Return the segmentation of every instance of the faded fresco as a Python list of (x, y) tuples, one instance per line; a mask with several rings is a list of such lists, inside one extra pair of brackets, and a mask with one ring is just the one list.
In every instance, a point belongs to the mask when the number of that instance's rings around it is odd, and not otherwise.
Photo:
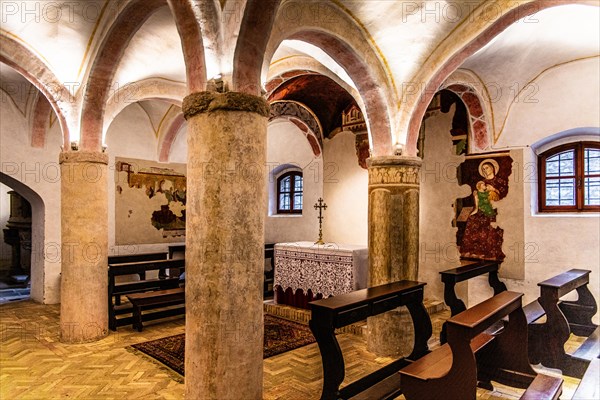
[(117, 245), (170, 242), (180, 242), (184, 240), (185, 234), (186, 180), (184, 164), (160, 164), (155, 162), (143, 160), (116, 158), (116, 170), (115, 211), (115, 241)]
[(460, 185), (469, 185), (471, 189), (471, 195), (461, 199), (457, 199), (457, 209), (456, 225), (458, 229), (457, 234), (457, 244), (460, 250), (461, 257), (494, 260), (502, 260), (506, 257), (502, 250), (504, 230), (496, 224), (497, 210), (494, 205), (506, 197), (509, 190), (508, 179), (512, 172), (512, 159), (507, 153), (505, 155), (484, 155), (466, 159), (458, 168), (458, 179)]

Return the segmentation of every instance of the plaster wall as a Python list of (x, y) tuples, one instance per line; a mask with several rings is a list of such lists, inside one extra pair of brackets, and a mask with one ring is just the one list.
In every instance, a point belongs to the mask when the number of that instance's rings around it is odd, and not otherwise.
[[(318, 213), (313, 206), (317, 201), (319, 197), (323, 197), (323, 158), (315, 156), (303, 132), (295, 125), (288, 121), (275, 120), (268, 125), (267, 134), (267, 166), (268, 202), (265, 206), (265, 242), (270, 243), (304, 241), (316, 241), (318, 237)], [(291, 168), (303, 171), (303, 211), (301, 215), (276, 214), (276, 178)], [(323, 238), (328, 242), (327, 236)]]
[[(137, 103), (127, 107), (117, 116), (108, 129), (106, 137), (107, 150), (109, 155), (108, 204), (109, 228), (109, 255), (116, 255), (163, 251), (167, 251), (168, 245), (183, 244), (183, 240), (177, 243), (135, 244), (117, 246), (115, 239), (116, 235), (115, 212), (115, 157), (131, 158), (158, 162), (158, 141), (148, 115)], [(181, 158), (181, 154), (177, 153), (174, 158)]]
[(30, 144), (30, 128), (28, 120), (9, 98), (3, 94), (0, 110), (0, 143), (1, 172), (9, 179), (13, 179), (41, 197), (36, 199), (20, 190), (16, 190), (31, 202), (33, 215), (31, 296), (34, 301), (47, 304), (55, 304), (60, 301), (61, 237), (61, 201), (59, 155), (62, 143), (62, 136), (58, 123), (54, 122), (48, 130), (44, 148), (32, 148)]
[[(467, 185), (459, 186), (456, 175), (457, 168), (464, 160), (464, 156), (458, 156), (454, 154), (451, 136), (449, 132), (455, 108), (453, 105), (449, 112), (445, 114), (440, 113), (429, 118), (425, 122), (425, 139), (423, 163), (421, 170), (420, 205), (420, 217), (419, 280), (427, 282), (425, 287), (426, 297), (443, 300), (443, 285), (440, 279), (439, 272), (447, 269), (454, 268), (459, 264), (460, 256), (456, 243), (456, 229), (450, 225), (455, 214), (454, 207), (454, 199), (468, 196), (472, 192)], [(467, 291), (467, 284), (463, 282), (457, 285), (457, 295), (461, 298), (465, 298)]]
[(367, 246), (368, 240), (368, 171), (359, 166), (355, 146), (355, 133), (348, 131), (342, 131), (330, 139), (326, 139), (324, 145), (324, 154), (323, 185), (324, 199), (329, 208), (325, 211), (324, 228), (324, 237), (326, 241), (347, 244), (354, 244)]
[[(529, 302), (539, 295), (537, 283), (572, 268), (591, 269), (589, 287), (597, 301), (600, 301), (600, 219), (598, 213), (560, 214), (537, 213), (537, 157), (534, 151), (529, 147), (552, 135), (557, 138), (557, 143), (581, 140), (581, 137), (569, 137), (561, 132), (583, 127), (594, 127), (595, 129), (581, 129), (581, 132), (592, 132), (592, 136), (586, 136), (587, 140), (600, 140), (597, 133), (600, 123), (600, 101), (597, 90), (600, 84), (600, 61), (596, 58), (572, 63), (550, 70), (535, 81), (537, 89), (536, 102), (515, 103), (507, 119), (507, 125), (495, 147), (518, 146), (523, 148), (523, 165), (520, 173), (524, 182), (524, 201), (523, 216), (525, 231), (524, 248), (520, 250), (525, 264), (525, 277), (523, 281), (505, 279), (508, 289), (525, 292), (525, 301)], [(479, 287), (486, 283), (480, 282)]]

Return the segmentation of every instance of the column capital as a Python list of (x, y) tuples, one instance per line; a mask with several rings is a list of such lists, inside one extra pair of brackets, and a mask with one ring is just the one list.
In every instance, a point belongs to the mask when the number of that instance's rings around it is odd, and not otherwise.
[(374, 167), (388, 167), (392, 168), (394, 167), (411, 166), (420, 167), (422, 164), (422, 160), (420, 157), (408, 156), (379, 156), (377, 157), (371, 157), (367, 159), (367, 165), (369, 168)]
[(220, 110), (227, 111), (240, 111), (256, 113), (267, 118), (270, 114), (270, 108), (268, 103), (265, 99), (261, 97), (239, 92), (229, 92), (221, 93), (210, 91), (203, 91), (190, 94), (184, 98), (182, 107), (186, 121), (193, 116), (198, 114)]
[(422, 161), (419, 157), (395, 156), (381, 156), (367, 159), (369, 182), (369, 187), (372, 189), (377, 187), (404, 186), (414, 187), (418, 188), (420, 183), (420, 172)]
[(68, 163), (95, 163), (108, 165), (109, 158), (107, 153), (88, 151), (62, 151), (59, 156), (59, 164)]

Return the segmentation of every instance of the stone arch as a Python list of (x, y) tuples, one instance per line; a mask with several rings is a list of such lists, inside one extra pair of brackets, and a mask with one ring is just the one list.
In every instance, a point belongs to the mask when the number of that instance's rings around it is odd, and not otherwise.
[(181, 106), (183, 99), (187, 94), (187, 90), (185, 84), (157, 78), (151, 78), (140, 81), (131, 83), (118, 89), (108, 100), (104, 114), (103, 129), (103, 138), (111, 124), (118, 114), (131, 104), (139, 101), (155, 99), (164, 100), (172, 103), (178, 106)]
[(38, 94), (32, 114), (31, 139), (31, 147), (43, 148), (45, 144), (46, 138), (48, 121), (49, 121), (52, 110), (51, 105), (44, 96)]
[(315, 16), (313, 3), (289, 0), (282, 3), (267, 49), (263, 65), (263, 76), (267, 75), (270, 61), (283, 40), (294, 39), (306, 42), (320, 48), (345, 70), (354, 83), (361, 98), (358, 102), (361, 107), (367, 123), (371, 148), (373, 156), (389, 155), (393, 154), (392, 131), (391, 109), (396, 102), (393, 78), (386, 69), (382, 54), (373, 48), (364, 31), (344, 8), (334, 3), (319, 3), (318, 17)]
[(182, 111), (172, 119), (167, 129), (165, 134), (159, 137), (159, 145), (158, 154), (160, 162), (168, 162), (172, 146), (179, 132), (186, 122)]
[(457, 71), (448, 78), (441, 86), (439, 90), (449, 90), (458, 96), (462, 101), (466, 107), (469, 120), (469, 141), (474, 152), (487, 150), (492, 144), (494, 136), (494, 126), (490, 111), (490, 103), (489, 99), (482, 90), (477, 90), (483, 88), (483, 84), (477, 85), (473, 80), (471, 74), (465, 71)]
[(70, 131), (74, 131), (77, 124), (75, 106), (75, 99), (67, 89), (60, 81), (44, 61), (23, 44), (13, 38), (3, 31), (0, 31), (0, 62), (4, 63), (12, 68), (23, 76), (43, 94), (51, 107), (57, 115), (63, 137), (63, 142), (66, 148), (69, 144), (70, 138)]
[[(81, 126), (82, 135), (80, 149), (91, 151), (100, 151), (102, 144), (103, 122), (106, 105), (109, 95), (109, 89), (121, 59), (129, 43), (137, 31), (158, 8), (167, 5), (166, 0), (133, 0), (125, 6), (103, 39), (100, 48), (92, 65), (84, 97)], [(204, 54), (199, 27), (191, 9), (192, 5), (186, 1), (169, 3), (180, 35), (184, 54), (188, 86), (196, 90), (205, 86), (206, 76), (204, 62)]]
[(10, 187), (24, 198), (30, 203), (32, 211), (32, 237), (31, 239), (32, 249), (30, 277), (31, 287), (31, 297), (36, 301), (43, 302), (45, 298), (44, 276), (45, 264), (45, 210), (45, 205), (41, 196), (27, 185), (16, 179), (0, 171), (0, 183)]
[[(474, 24), (464, 24), (461, 28), (454, 31), (430, 56), (427, 62), (421, 67), (419, 72), (411, 81), (422, 85), (415, 96), (410, 96), (406, 90), (402, 95), (406, 107), (398, 126), (400, 132), (407, 131), (406, 146), (406, 152), (410, 155), (416, 155), (420, 125), (427, 108), (440, 85), (453, 72), (469, 57), (485, 46), (495, 37), (515, 22), (526, 17), (548, 8), (568, 4), (595, 4), (586, 0), (558, 0), (550, 2), (543, 0), (531, 0), (527, 2), (508, 3), (503, 6), (495, 4), (497, 8), (495, 18), (490, 20), (489, 10), (486, 5), (479, 7), (471, 17), (483, 21), (489, 21), (488, 25)], [(466, 38), (473, 38), (463, 47)]]
[(380, 85), (371, 74), (368, 66), (356, 52), (344, 41), (325, 32), (313, 31), (304, 31), (293, 34), (292, 38), (305, 41), (321, 48), (342, 66), (348, 73), (355, 83), (363, 101), (365, 109), (365, 118), (368, 122), (370, 134), (371, 148), (374, 156), (381, 155), (388, 155), (392, 153), (391, 125), (385, 99), (380, 90)]
[(265, 51), (281, 0), (247, 0), (235, 50), (233, 62), (233, 73), (232, 80), (233, 90), (253, 95), (260, 95), (261, 91), (261, 72)]
[[(286, 118), (298, 126), (305, 134), (313, 136), (317, 141), (319, 148), (322, 148), (323, 138), (323, 131), (320, 123), (317, 117), (310, 108), (300, 102), (287, 100), (270, 102), (270, 114), (269, 121), (279, 118)], [(318, 153), (321, 153), (320, 149), (315, 149), (312, 142), (310, 147), (313, 147), (313, 151), (319, 150)]]

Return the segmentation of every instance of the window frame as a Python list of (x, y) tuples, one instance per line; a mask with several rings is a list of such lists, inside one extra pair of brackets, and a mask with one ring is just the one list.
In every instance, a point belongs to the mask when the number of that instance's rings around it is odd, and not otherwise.
[[(295, 186), (296, 179), (300, 178), (299, 179), (303, 180), (303, 173), (300, 171), (289, 171), (279, 176), (276, 181), (277, 214), (302, 214), (303, 208), (299, 209), (294, 209), (294, 200), (296, 191)], [(281, 209), (280, 199), (282, 194), (281, 189), (281, 181), (287, 177), (291, 177), (290, 186), (290, 210)], [(304, 201), (304, 185), (302, 181), (302, 198)], [(282, 193), (288, 193), (287, 191)]]
[[(592, 148), (600, 150), (600, 142), (579, 141), (581, 142), (574, 142), (561, 145), (551, 148), (538, 155), (538, 208), (539, 212), (565, 212), (569, 213), (590, 212), (600, 212), (600, 205), (584, 205), (585, 180), (586, 176), (584, 171), (585, 149)], [(574, 150), (575, 175), (573, 177), (575, 180), (575, 205), (558, 206), (554, 205), (550, 206), (546, 205), (546, 184), (547, 180), (546, 173), (546, 163), (547, 159), (569, 150)], [(595, 177), (600, 176), (600, 174), (593, 174), (588, 176)], [(572, 176), (565, 176), (569, 178)]]

